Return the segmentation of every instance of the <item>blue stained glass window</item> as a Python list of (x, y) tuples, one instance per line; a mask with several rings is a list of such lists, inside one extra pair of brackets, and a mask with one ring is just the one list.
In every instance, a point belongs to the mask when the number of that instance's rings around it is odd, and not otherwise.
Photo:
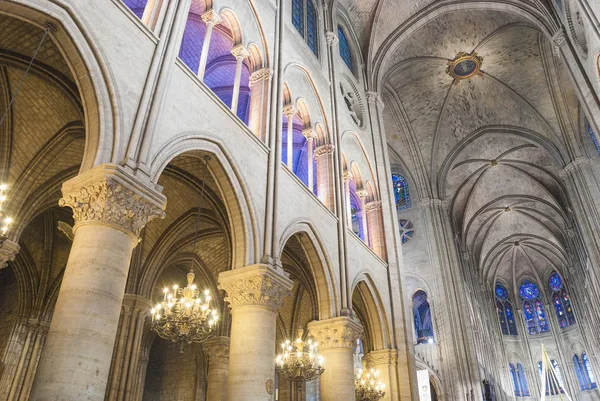
[(531, 300), (535, 299), (539, 297), (539, 291), (537, 286), (528, 280), (525, 280), (521, 286), (519, 292), (522, 298), (527, 300)]
[(508, 297), (508, 292), (506, 288), (500, 284), (496, 284), (495, 293), (496, 293), (496, 297), (501, 300), (506, 300)]
[(411, 207), (410, 197), (408, 183), (404, 177), (398, 174), (392, 174), (393, 187), (394, 193), (397, 210), (403, 210)]
[(597, 384), (595, 380), (595, 376), (594, 375), (588, 358), (586, 353), (585, 352), (582, 354), (582, 358), (585, 368), (585, 372), (586, 370), (588, 380), (590, 384), (590, 389), (593, 389), (597, 388)]
[(581, 391), (589, 390), (590, 386), (587, 379), (587, 373), (579, 358), (579, 357), (576, 353), (573, 357), (573, 362), (576, 374)]
[(307, 43), (309, 47), (316, 56), (318, 56), (318, 18), (315, 6), (311, 0), (307, 0)]
[(523, 311), (526, 322), (527, 331), (530, 335), (542, 333), (549, 331), (549, 323), (545, 314), (545, 310), (543, 304), (540, 299), (540, 295), (538, 286), (526, 279), (520, 287), (519, 293), (523, 301)]
[(513, 363), (509, 364), (509, 368), (512, 380), (514, 392), (515, 396), (519, 396), (521, 395), (520, 391), (519, 386), (516, 369), (515, 368), (513, 364), (511, 364)]
[(417, 338), (417, 344), (432, 343), (434, 342), (434, 336), (432, 324), (432, 320), (430, 306), (427, 299), (427, 295), (424, 291), (420, 290), (413, 295), (413, 309), (415, 329)]
[(590, 137), (599, 155), (600, 155), (600, 144), (590, 124), (588, 122), (587, 130)]
[(498, 316), (502, 334), (507, 335), (517, 335), (516, 323), (513, 311), (512, 306), (508, 299), (508, 290), (501, 284), (497, 282), (495, 289), (495, 294), (497, 299), (496, 304)]
[(523, 367), (521, 363), (518, 363), (517, 368), (517, 374), (519, 379), (519, 383), (521, 392), (521, 396), (530, 396), (530, 392), (529, 390), (527, 381)]
[(341, 57), (350, 70), (352, 70), (352, 55), (348, 41), (343, 29), (338, 24), (339, 53)]
[(304, 37), (304, 11), (303, 0), (292, 0), (292, 22), (294, 26), (300, 34)]
[(553, 272), (550, 276), (548, 281), (548, 285), (550, 289), (552, 302), (554, 306), (556, 315), (561, 328), (567, 327), (576, 323), (576, 321), (571, 302), (568, 296), (563, 280), (557, 272)]

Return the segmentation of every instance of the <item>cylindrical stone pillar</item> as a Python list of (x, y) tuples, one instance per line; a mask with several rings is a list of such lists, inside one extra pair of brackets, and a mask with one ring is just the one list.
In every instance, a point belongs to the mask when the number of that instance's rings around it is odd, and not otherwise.
[(372, 250), (379, 256), (384, 259), (386, 255), (385, 240), (383, 228), (383, 223), (381, 215), (382, 210), (380, 201), (373, 201), (365, 204), (365, 210), (367, 222), (369, 238), (368, 242)]
[(335, 209), (335, 196), (333, 170), (333, 159), (332, 155), (334, 150), (334, 145), (328, 144), (315, 148), (314, 155), (316, 162), (317, 188), (317, 195), (322, 202), (332, 211)]
[(238, 45), (232, 49), (232, 53), (236, 59), (236, 67), (233, 88), (232, 100), (231, 109), (234, 114), (237, 114), (238, 105), (239, 101), (239, 94), (240, 90), (241, 80), (242, 67), (244, 59), (250, 55), (249, 51), (242, 45)]
[(75, 221), (73, 245), (68, 259), (45, 346), (42, 353), (30, 400), (58, 401), (77, 400), (104, 401), (105, 394), (124, 292), (132, 251), (138, 241), (137, 236), (142, 227), (152, 218), (163, 215), (165, 200), (163, 196), (141, 185), (114, 165), (103, 165), (66, 182), (63, 186), (64, 197), (60, 202), (61, 206), (72, 207)]
[(323, 366), (325, 370), (320, 379), (321, 401), (355, 401), (354, 376), (354, 348), (356, 341), (361, 335), (363, 331), (362, 326), (356, 321), (348, 317), (338, 317), (309, 323), (308, 330), (318, 343), (320, 353), (324, 359)]
[(212, 401), (227, 401), (228, 374), (229, 370), (229, 345), (230, 341), (229, 337), (222, 336), (220, 337), (214, 337), (210, 339), (203, 344), (204, 350), (209, 359), (207, 379), (207, 395), (206, 399)]
[(343, 179), (344, 179), (345, 206), (347, 223), (349, 228), (352, 229), (352, 215), (351, 211), (350, 188), (350, 182), (353, 178), (353, 174), (349, 171), (345, 171)]
[(307, 141), (307, 174), (308, 172), (307, 183), (308, 189), (312, 192), (314, 192), (314, 141), (317, 135), (313, 128), (308, 128), (303, 130), (302, 134), (304, 135)]
[(286, 155), (286, 164), (289, 169), (293, 171), (293, 124), (294, 116), (296, 112), (295, 108), (291, 105), (287, 105), (283, 110), (283, 112), (287, 119), (287, 131), (286, 136), (287, 134)]
[(292, 282), (282, 270), (268, 265), (259, 264), (221, 273), (219, 277), (220, 289), (226, 290), (227, 296), (225, 300), (230, 303), (232, 316), (227, 401), (272, 401), (274, 394), (276, 315), (283, 299), (290, 294)]
[(203, 81), (205, 73), (211, 41), (212, 33), (213, 29), (215, 25), (220, 23), (220, 18), (218, 14), (213, 10), (209, 10), (201, 16), (202, 20), (206, 23), (206, 28), (205, 35), (203, 43), (199, 65), (198, 76), (201, 81)]

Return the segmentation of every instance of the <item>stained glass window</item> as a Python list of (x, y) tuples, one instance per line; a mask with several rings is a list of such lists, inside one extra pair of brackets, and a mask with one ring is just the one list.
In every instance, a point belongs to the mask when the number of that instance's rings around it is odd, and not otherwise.
[(304, 0), (292, 0), (292, 22), (294, 26), (300, 34), (304, 37), (304, 6), (303, 4)]
[(526, 324), (527, 330), (530, 335), (542, 333), (549, 331), (549, 323), (545, 314), (544, 306), (540, 298), (538, 286), (526, 279), (522, 284), (519, 290), (519, 293), (522, 299), (523, 311)]
[(307, 43), (312, 52), (318, 57), (318, 19), (317, 14), (314, 3), (310, 0), (307, 0)]
[(560, 327), (563, 328), (575, 324), (576, 322), (571, 302), (569, 298), (561, 276), (557, 272), (553, 272), (550, 276), (548, 282), (548, 286), (551, 292), (551, 298)]
[(315, 4), (312, 0), (292, 0), (292, 23), (301, 36), (305, 39), (308, 46), (313, 53), (318, 57), (318, 45), (319, 41), (318, 30), (318, 13)]
[(408, 183), (404, 177), (398, 174), (392, 174), (393, 187), (394, 193), (397, 210), (403, 210), (411, 207), (410, 197)]
[(519, 383), (521, 392), (521, 396), (530, 396), (530, 394), (527, 381), (525, 374), (524, 369), (521, 363), (518, 363), (517, 368), (517, 374), (519, 379)]
[(496, 304), (499, 322), (501, 328), (502, 334), (507, 335), (517, 335), (516, 323), (512, 307), (512, 305), (508, 299), (508, 292), (506, 288), (501, 284), (497, 283), (495, 288), (496, 300)]
[(600, 156), (600, 144), (590, 124), (588, 122), (587, 129), (588, 133), (594, 145), (596, 150)]
[(513, 385), (514, 392), (515, 396), (520, 396), (521, 394), (516, 370), (513, 364), (509, 364), (509, 368)]
[(341, 26), (338, 25), (339, 52), (341, 57), (351, 71), (353, 67), (352, 59), (352, 55), (349, 44), (348, 40), (344, 31)]
[(556, 375), (556, 379), (555, 381), (550, 371), (546, 371), (546, 376), (544, 379), (542, 376), (542, 363), (540, 360), (538, 363), (538, 370), (540, 378), (546, 381), (546, 388), (545, 395), (557, 395), (560, 393), (564, 393), (564, 386), (560, 369), (556, 360), (551, 360), (552, 366)]
[(590, 389), (594, 389), (597, 388), (597, 384), (595, 380), (595, 376), (594, 375), (588, 358), (586, 353), (585, 352), (582, 354), (582, 358), (587, 376), (588, 381), (590, 385)]
[(579, 357), (576, 353), (573, 357), (573, 362), (576, 374), (581, 391), (589, 390), (590, 386), (587, 379), (587, 373), (585, 370), (585, 368), (581, 362)]
[(413, 307), (414, 321), (417, 340), (417, 344), (434, 343), (434, 337), (430, 305), (427, 299), (427, 295), (424, 291), (420, 290), (413, 295)]

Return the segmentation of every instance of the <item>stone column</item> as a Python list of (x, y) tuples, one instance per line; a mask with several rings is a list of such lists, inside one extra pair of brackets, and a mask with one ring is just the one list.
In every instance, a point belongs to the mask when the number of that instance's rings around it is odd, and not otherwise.
[(273, 401), (276, 347), (275, 343), (277, 310), (281, 305), (283, 299), (291, 293), (292, 282), (281, 269), (262, 264), (258, 264), (242, 268), (224, 272), (219, 275), (219, 288), (225, 290), (227, 294), (225, 300), (230, 303), (232, 319), (230, 345), (228, 388), (227, 401)]
[(369, 234), (369, 243), (372, 250), (383, 259), (385, 259), (385, 241), (383, 227), (383, 223), (381, 215), (382, 207), (380, 201), (373, 201), (365, 204), (365, 211)]
[(67, 263), (45, 346), (42, 353), (32, 392), (31, 400), (51, 400), (55, 401), (78, 400), (100, 401), (104, 400), (126, 281), (133, 249), (138, 242), (139, 232), (149, 220), (164, 215), (165, 198), (157, 192), (142, 185), (116, 165), (103, 164), (64, 183), (62, 189), (64, 197), (58, 204), (72, 208), (75, 222), (73, 243)]
[(334, 145), (328, 144), (315, 148), (314, 155), (316, 162), (317, 194), (317, 195), (326, 207), (333, 212), (335, 207), (335, 199), (332, 155), (334, 150)]
[(370, 246), (371, 242), (369, 236), (369, 231), (367, 222), (366, 205), (366, 200), (368, 193), (365, 189), (357, 191), (357, 195), (361, 201), (361, 219), (363, 235), (363, 240), (366, 244)]
[(315, 130), (312, 128), (307, 128), (302, 131), (302, 133), (305, 137), (307, 141), (307, 159), (308, 167), (307, 165), (308, 176), (307, 185), (310, 191), (313, 192), (314, 184), (314, 141), (317, 136)]
[(293, 118), (296, 113), (296, 109), (291, 105), (284, 106), (283, 112), (287, 119), (287, 150), (286, 156), (287, 154), (286, 164), (290, 170), (293, 170)]
[(321, 321), (314, 321), (308, 324), (308, 329), (319, 345), (319, 351), (324, 358), (323, 366), (325, 370), (320, 379), (321, 401), (355, 401), (354, 380), (354, 348), (356, 341), (362, 334), (363, 330), (361, 325), (355, 320), (344, 316)]
[(145, 326), (152, 304), (150, 300), (134, 294), (125, 294), (120, 322), (117, 334), (117, 338), (113, 353), (113, 360), (111, 364), (111, 372), (108, 387), (106, 401), (117, 401), (134, 400), (132, 394), (135, 390), (137, 383), (138, 364), (139, 364), (142, 339), (145, 330)]
[(8, 262), (11, 262), (15, 260), (16, 256), (20, 250), (20, 246), (15, 242), (8, 239), (3, 239), (5, 240), (0, 239), (0, 269), (4, 268), (8, 266)]
[(160, 25), (164, 16), (166, 7), (165, 6), (165, 0), (149, 0), (146, 4), (141, 20), (150, 30), (155, 31), (160, 30)]
[(204, 350), (209, 359), (207, 383), (207, 395), (206, 399), (212, 401), (227, 401), (227, 390), (228, 382), (230, 341), (229, 337), (222, 336), (220, 337), (214, 337), (210, 339), (203, 344)]
[(398, 373), (397, 365), (398, 363), (398, 351), (394, 349), (385, 349), (369, 352), (366, 356), (366, 367), (369, 369), (379, 370), (380, 374), (379, 378), (385, 385), (385, 396), (380, 400), (385, 401), (398, 400), (399, 396), (395, 378)]
[(209, 10), (201, 16), (202, 20), (206, 23), (206, 28), (205, 35), (201, 52), (198, 74), (199, 79), (203, 81), (206, 68), (207, 61), (210, 48), (212, 32), (215, 25), (221, 22), (219, 15), (213, 10)]
[(344, 173), (344, 181), (345, 203), (345, 207), (347, 224), (350, 229), (352, 229), (352, 216), (351, 212), (350, 191), (350, 182), (353, 178), (352, 172), (346, 171)]
[(250, 90), (250, 100), (249, 127), (256, 136), (266, 143), (268, 142), (267, 133), (268, 101), (269, 97), (270, 81), (274, 71), (270, 68), (263, 68), (253, 72), (250, 76), (249, 84)]
[(239, 96), (241, 80), (242, 67), (244, 59), (250, 55), (249, 51), (241, 44), (236, 46), (232, 49), (232, 53), (236, 59), (236, 66), (234, 82), (233, 89), (231, 109), (234, 114), (237, 114), (237, 110), (239, 101)]

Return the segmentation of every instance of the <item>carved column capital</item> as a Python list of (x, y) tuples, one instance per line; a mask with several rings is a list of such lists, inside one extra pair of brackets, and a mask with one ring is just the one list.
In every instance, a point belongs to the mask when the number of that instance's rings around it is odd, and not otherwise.
[(309, 333), (318, 343), (320, 349), (324, 350), (332, 348), (347, 348), (352, 349), (355, 347), (357, 339), (362, 337), (363, 329), (359, 322), (349, 317), (343, 316), (326, 320), (309, 322), (308, 327)]
[(227, 364), (229, 360), (229, 350), (230, 338), (225, 336), (219, 336), (217, 337), (213, 337), (208, 340), (203, 344), (203, 348), (210, 361)]
[(367, 368), (374, 368), (378, 366), (385, 365), (397, 365), (398, 357), (398, 351), (395, 349), (385, 349), (373, 351), (367, 354), (366, 359)]
[(123, 301), (123, 308), (128, 309), (133, 313), (142, 313), (149, 316), (150, 311), (153, 305), (151, 300), (145, 297), (135, 294), (129, 294), (125, 293)]
[(374, 201), (367, 203), (365, 206), (365, 210), (368, 214), (368, 212), (380, 210), (382, 206), (381, 203), (381, 201)]
[(231, 52), (234, 57), (239, 60), (240, 59), (244, 60), (243, 59), (247, 58), (250, 54), (250, 53), (246, 48), (246, 47), (241, 44), (238, 45), (232, 48)]
[(215, 25), (219, 24), (221, 21), (221, 19), (217, 12), (216, 13), (214, 10), (210, 10), (201, 15), (201, 19), (208, 25), (210, 24)]
[(119, 166), (111, 164), (103, 164), (64, 183), (62, 188), (63, 198), (59, 200), (59, 205), (63, 207), (71, 207), (75, 222), (74, 233), (79, 225), (92, 222), (99, 222), (114, 226), (134, 236), (138, 236), (140, 231), (148, 222), (157, 217), (163, 218), (165, 214), (166, 200), (165, 196), (141, 183), (135, 178), (124, 172)]
[(250, 76), (249, 81), (249, 86), (251, 87), (262, 81), (266, 81), (270, 80), (273, 74), (273, 70), (271, 68), (265, 67), (267, 68), (262, 68), (253, 72)]
[(366, 94), (368, 103), (377, 105), (382, 111), (384, 107), (384, 104), (378, 92), (372, 91), (368, 91)]
[(8, 264), (9, 261), (14, 261), (17, 255), (20, 250), (20, 246), (15, 242), (8, 239), (3, 239), (5, 240), (0, 239), (0, 269), (5, 268)]
[(219, 275), (219, 289), (225, 290), (227, 294), (225, 301), (229, 302), (230, 307), (234, 307), (246, 305), (251, 305), (264, 306), (276, 310), (281, 306), (283, 299), (291, 294), (292, 283), (287, 274), (280, 269), (268, 265), (258, 264), (224, 272)]
[(337, 34), (334, 32), (328, 31), (330, 32), (326, 32), (325, 37), (326, 35), (326, 41), (329, 46), (331, 46), (334, 44), (338, 43), (339, 40)]
[(315, 150), (314, 153), (315, 158), (319, 158), (320, 156), (333, 154), (332, 153), (334, 152), (335, 146), (331, 144), (328, 144), (317, 147)]
[(307, 139), (313, 139), (317, 138), (317, 134), (315, 130), (311, 127), (307, 128), (302, 131), (303, 136)]
[(573, 174), (573, 172), (580, 169), (585, 166), (589, 165), (591, 161), (588, 157), (577, 157), (569, 163), (561, 170), (559, 172), (559, 176), (564, 179)]
[(359, 198), (364, 199), (368, 196), (368, 191), (361, 189), (356, 191), (356, 194)]
[(352, 173), (350, 171), (346, 170), (345, 172), (344, 170), (344, 177), (343, 175), (344, 182), (348, 182), (352, 180), (354, 178)]
[(289, 117), (294, 115), (297, 111), (292, 104), (288, 104), (283, 107), (283, 111), (282, 109), (284, 115), (289, 118)]

